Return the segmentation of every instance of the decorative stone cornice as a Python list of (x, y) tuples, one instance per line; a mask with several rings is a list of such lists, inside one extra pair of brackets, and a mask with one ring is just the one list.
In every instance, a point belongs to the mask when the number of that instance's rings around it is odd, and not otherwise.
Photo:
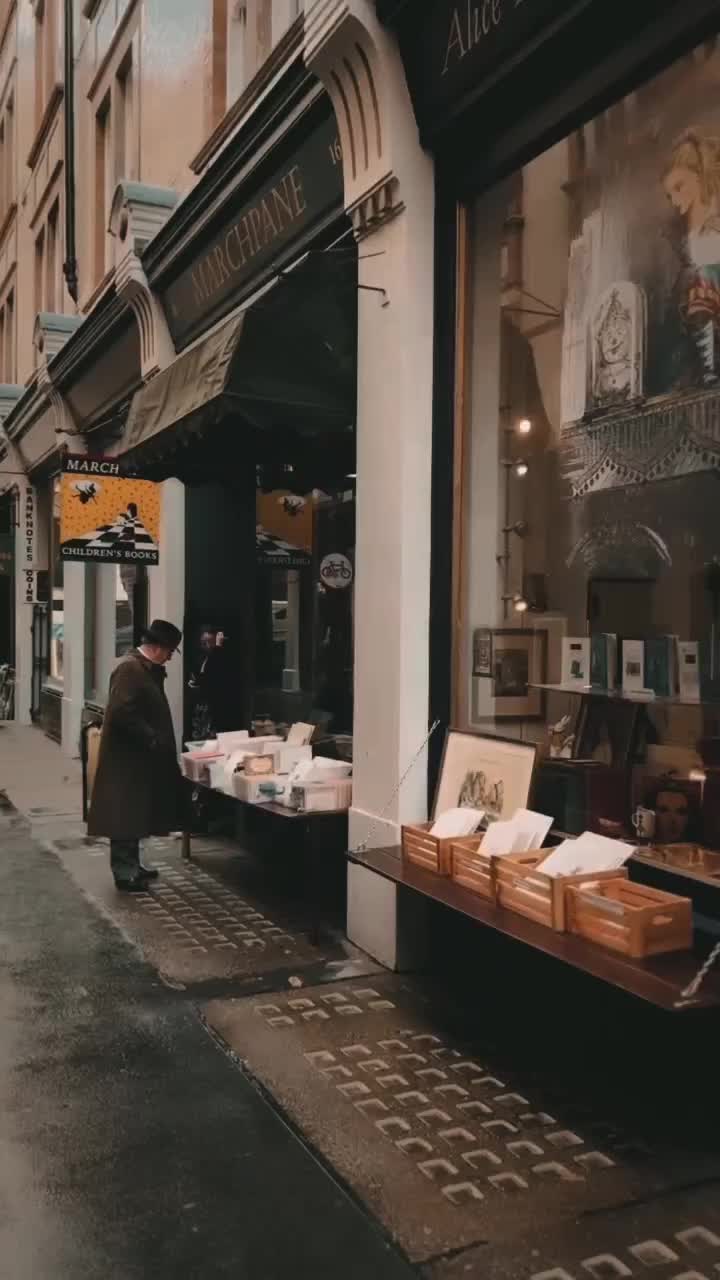
[(175, 357), (176, 352), (163, 309), (157, 297), (151, 290), (142, 264), (136, 253), (130, 250), (117, 266), (115, 281), (117, 294), (127, 303), (134, 313), (139, 332), (142, 379), (146, 381), (170, 364)]
[(164, 225), (179, 201), (178, 193), (174, 190), (134, 182), (122, 181), (115, 190), (110, 213), (109, 230), (116, 240), (116, 264), (130, 250), (140, 255), (149, 242)]
[(115, 191), (110, 217), (110, 232), (116, 239), (115, 286), (118, 297), (132, 309), (139, 331), (142, 378), (147, 381), (172, 361), (176, 353), (162, 306), (150, 287), (140, 256), (152, 238), (164, 225), (178, 202), (177, 192), (135, 183), (122, 182)]
[(358, 239), (403, 211), (419, 150), (418, 135), (399, 51), (393, 36), (381, 26), (371, 0), (307, 0), (305, 24), (305, 60), (309, 68), (321, 79), (333, 103), (342, 145), (346, 211), (350, 214)]
[(2, 428), (6, 419), (24, 392), (24, 387), (16, 384), (0, 384), (0, 440), (2, 440), (4, 434)]
[(41, 312), (37, 315), (34, 328), (34, 345), (38, 355), (37, 366), (37, 390), (46, 397), (53, 410), (54, 428), (60, 446), (70, 437), (78, 434), (78, 430), (64, 396), (54, 383), (50, 368), (52, 360), (64, 346), (70, 337), (82, 324), (82, 317)]
[(82, 317), (74, 315), (67, 316), (57, 313), (39, 312), (36, 317), (33, 335), (33, 344), (38, 354), (39, 361), (47, 363), (62, 349), (69, 338), (79, 327), (82, 322)]

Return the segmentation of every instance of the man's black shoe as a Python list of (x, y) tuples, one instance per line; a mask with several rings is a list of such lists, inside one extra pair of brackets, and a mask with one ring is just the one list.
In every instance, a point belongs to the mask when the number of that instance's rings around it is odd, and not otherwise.
[(145, 876), (140, 875), (130, 880), (115, 880), (115, 886), (120, 892), (135, 893), (147, 892), (148, 880)]
[(153, 867), (146, 867), (141, 864), (140, 871), (140, 876), (147, 880), (156, 880), (159, 876), (159, 871)]

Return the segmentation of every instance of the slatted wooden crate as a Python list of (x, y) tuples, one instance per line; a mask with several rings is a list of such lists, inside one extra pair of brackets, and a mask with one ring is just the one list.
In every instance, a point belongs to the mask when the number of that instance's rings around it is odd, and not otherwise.
[(453, 881), (484, 898), (494, 901), (496, 897), (495, 876), (495, 859), (493, 855), (482, 853), (482, 837), (480, 835), (453, 840), (451, 847), (451, 874)]
[(432, 823), (402, 826), (401, 839), (403, 857), (413, 864), (443, 876), (450, 876), (452, 863), (451, 849), (454, 838), (440, 838), (430, 835)]
[(541, 865), (549, 851), (544, 850), (537, 853), (511, 855), (497, 859), (495, 871), (497, 900), (500, 905), (557, 931), (564, 931), (566, 927), (566, 888), (589, 883), (593, 884), (625, 877), (627, 872), (622, 870), (558, 877), (553, 877), (543, 873)]
[(692, 900), (622, 879), (613, 879), (594, 886), (568, 887), (566, 899), (567, 930), (602, 946), (634, 958), (641, 958), (663, 953), (691, 949), (693, 940)]

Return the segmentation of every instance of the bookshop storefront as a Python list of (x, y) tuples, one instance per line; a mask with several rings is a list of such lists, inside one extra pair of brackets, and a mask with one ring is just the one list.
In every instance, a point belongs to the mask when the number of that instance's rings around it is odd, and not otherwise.
[(397, 31), (423, 144), (434, 152), (437, 173), (436, 386), (434, 433), (432, 714), (460, 728), (538, 744), (541, 752), (534, 806), (553, 816), (557, 829), (576, 834), (587, 828), (631, 839), (643, 824), (659, 849), (683, 845), (687, 859), (720, 844), (717, 768), (720, 758), (720, 529), (716, 515), (720, 484), (720, 21), (712, 3), (609, 5), (498, 0), (458, 5), (435, 0), (419, 19), (413, 5), (377, 4)]
[[(241, 182), (247, 159), (238, 143), (224, 150), (148, 248), (144, 262), (153, 290), (161, 302), (177, 356), (133, 397), (120, 447), (124, 465), (163, 483), (163, 540), (158, 567), (149, 571), (152, 598), (185, 629), (183, 687), (173, 689), (177, 728), (187, 742), (262, 720), (277, 725), (313, 719), (334, 734), (352, 734), (352, 687), (357, 329), (357, 252), (342, 205), (342, 164), (330, 102), (308, 75), (303, 109)], [(190, 248), (176, 255), (174, 247), (182, 231)], [(215, 194), (220, 187), (229, 193), (218, 214)], [(205, 222), (212, 201), (215, 217)]]

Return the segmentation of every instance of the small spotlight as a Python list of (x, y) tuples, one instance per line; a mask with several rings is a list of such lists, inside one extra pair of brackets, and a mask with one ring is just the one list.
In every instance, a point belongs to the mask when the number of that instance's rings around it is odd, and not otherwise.
[(521, 478), (526, 476), (528, 474), (529, 468), (528, 462), (520, 458), (514, 465), (515, 475)]
[(531, 433), (532, 429), (532, 421), (528, 418), (521, 418), (517, 424), (517, 432), (521, 435), (527, 435)]
[(515, 612), (522, 614), (528, 611), (529, 607), (528, 601), (523, 597), (517, 594), (513, 599), (513, 608)]

